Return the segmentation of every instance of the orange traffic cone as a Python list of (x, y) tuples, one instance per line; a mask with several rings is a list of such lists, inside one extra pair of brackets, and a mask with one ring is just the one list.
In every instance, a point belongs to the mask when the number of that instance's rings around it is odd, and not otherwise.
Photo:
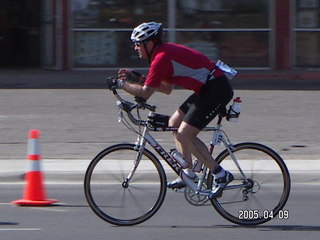
[(46, 199), (46, 193), (45, 188), (43, 184), (43, 175), (40, 168), (40, 162), (41, 158), (40, 151), (40, 146), (39, 142), (40, 132), (39, 130), (29, 130), (28, 149), (28, 159), (31, 160), (31, 170), (26, 173), (25, 180), (26, 183), (24, 189), (23, 199), (17, 200), (12, 202), (12, 203), (23, 206), (43, 206), (52, 204), (59, 201), (54, 199)]

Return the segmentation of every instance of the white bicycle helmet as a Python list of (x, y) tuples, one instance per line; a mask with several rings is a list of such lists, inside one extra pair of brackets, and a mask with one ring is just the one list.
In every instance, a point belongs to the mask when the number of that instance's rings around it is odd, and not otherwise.
[(131, 40), (134, 42), (141, 42), (149, 40), (155, 37), (160, 37), (161, 39), (162, 29), (162, 25), (161, 23), (151, 22), (146, 22), (148, 23), (143, 23), (138, 26), (135, 28), (134, 29), (131, 35)]

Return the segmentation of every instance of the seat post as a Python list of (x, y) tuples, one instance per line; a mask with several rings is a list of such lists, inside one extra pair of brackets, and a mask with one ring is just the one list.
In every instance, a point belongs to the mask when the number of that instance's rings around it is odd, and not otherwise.
[(219, 114), (218, 115), (218, 119), (217, 124), (220, 125), (222, 121), (223, 117), (223, 115)]

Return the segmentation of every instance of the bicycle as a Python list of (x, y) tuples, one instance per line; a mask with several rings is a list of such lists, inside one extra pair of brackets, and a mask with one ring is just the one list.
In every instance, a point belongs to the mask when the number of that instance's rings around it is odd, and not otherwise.
[[(183, 178), (185, 173), (182, 168), (160, 144), (151, 136), (150, 132), (155, 131), (159, 132), (176, 131), (177, 127), (169, 127), (167, 124), (169, 116), (156, 113), (156, 106), (148, 104), (140, 99), (136, 98), (134, 103), (123, 99), (115, 89), (113, 95), (118, 99), (117, 104), (119, 111), (119, 120), (123, 122), (125, 126), (137, 134), (137, 140), (134, 144), (124, 143), (113, 145), (101, 151), (90, 163), (85, 174), (84, 185), (85, 195), (89, 205), (95, 214), (105, 221), (115, 225), (126, 226), (139, 224), (151, 218), (160, 208), (166, 195), (167, 178), (162, 163), (156, 155), (145, 147), (147, 143), (151, 146), (172, 169), (174, 173)], [(207, 198), (214, 183), (210, 171), (202, 164), (198, 174), (198, 182), (186, 181), (187, 186), (184, 191), (184, 196), (189, 203), (196, 206), (202, 206), (209, 201), (218, 213), (230, 222), (241, 225), (255, 225), (264, 223), (276, 217), (288, 218), (289, 210), (283, 210), (289, 196), (291, 183), (289, 172), (283, 160), (275, 151), (268, 147), (258, 143), (249, 142), (232, 144), (226, 134), (222, 129), (221, 121), (229, 116), (225, 112), (218, 114), (218, 123), (213, 127), (205, 127), (202, 131), (213, 131), (213, 137), (209, 147), (212, 155), (215, 146), (221, 144), (225, 148), (214, 160), (233, 174), (235, 179), (227, 186), (219, 197), (212, 199)], [(141, 115), (141, 111), (148, 112), (148, 116), (143, 119)], [(137, 130), (131, 124), (137, 125)], [(136, 115), (132, 111), (136, 109)]]

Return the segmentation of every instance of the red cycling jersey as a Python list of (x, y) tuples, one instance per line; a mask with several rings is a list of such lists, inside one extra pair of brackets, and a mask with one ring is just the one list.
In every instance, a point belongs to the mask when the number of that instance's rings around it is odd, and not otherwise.
[[(203, 54), (197, 51), (178, 44), (169, 43), (165, 43), (158, 46), (157, 47), (154, 52), (153, 57), (147, 78), (144, 85), (156, 88), (160, 86), (161, 81), (165, 81), (194, 91), (195, 93), (199, 94), (203, 85), (206, 83), (209, 74), (215, 67), (215, 63)], [(214, 77), (218, 77), (224, 74), (218, 67), (214, 73)]]

